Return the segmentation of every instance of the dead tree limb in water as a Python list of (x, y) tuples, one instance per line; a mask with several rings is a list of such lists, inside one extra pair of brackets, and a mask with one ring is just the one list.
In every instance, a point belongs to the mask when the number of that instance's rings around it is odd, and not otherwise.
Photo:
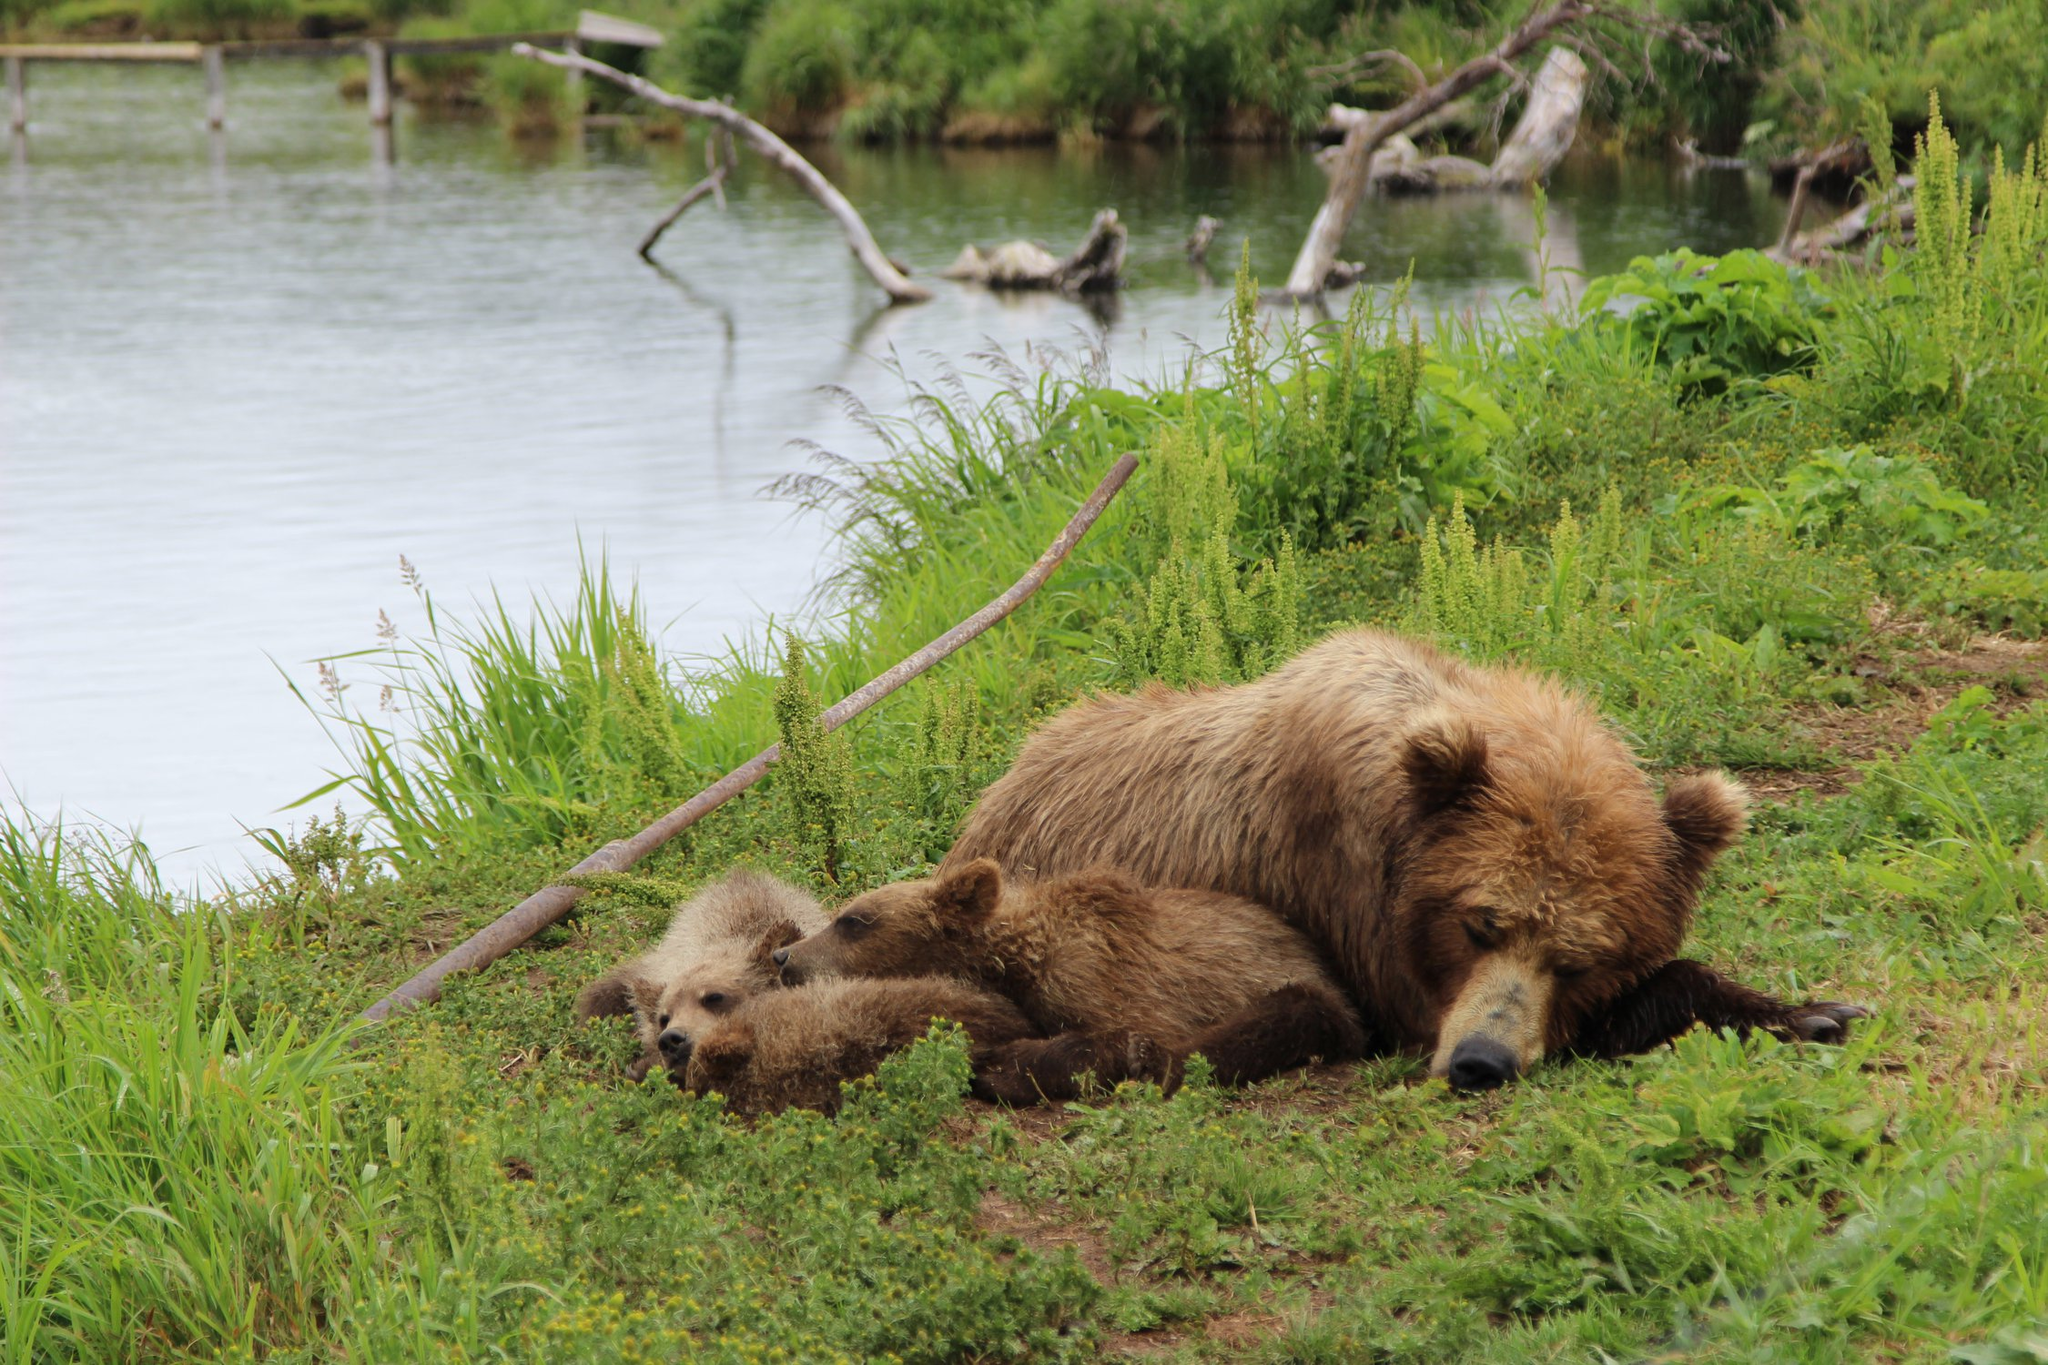
[[(1369, 186), (1373, 155), (1385, 141), (1499, 75), (1524, 83), (1515, 62), (1551, 35), (1591, 20), (1609, 20), (1678, 42), (1714, 61), (1726, 61), (1725, 53), (1707, 46), (1696, 31), (1646, 11), (1610, 8), (1593, 0), (1556, 0), (1537, 9), (1489, 51), (1465, 63), (1391, 109), (1351, 123), (1326, 167), (1331, 182), (1284, 286), (1284, 294), (1299, 299), (1313, 298), (1329, 287), (1334, 276), (1341, 278), (1338, 255), (1345, 233)], [(1394, 53), (1368, 54), (1376, 62), (1419, 70), (1411, 60)]]
[(651, 251), (665, 232), (693, 205), (708, 195), (717, 195), (720, 209), (724, 207), (723, 185), (736, 158), (730, 132), (721, 131), (706, 141), (707, 175), (688, 190), (674, 207), (651, 228), (637, 249), (640, 256), (651, 259)]
[(874, 280), (896, 303), (928, 300), (931, 292), (906, 278), (902, 270), (881, 250), (861, 216), (835, 185), (775, 133), (721, 101), (694, 99), (676, 95), (641, 78), (579, 54), (550, 52), (520, 42), (512, 46), (510, 52), (570, 71), (578, 71), (610, 81), (652, 104), (716, 124), (743, 141), (772, 164), (785, 172), (841, 225), (853, 253)]
[[(1032, 567), (1008, 589), (961, 622), (818, 716), (825, 731), (836, 729), (931, 668), (1008, 616), (1049, 578), (1126, 484), (1137, 465), (1136, 456), (1123, 454)], [(558, 883), (536, 892), (392, 991), (361, 1014), (359, 1022), (380, 1023), (397, 1011), (438, 998), (443, 980), (454, 972), (477, 970), (509, 954), (544, 928), (564, 918), (586, 892), (583, 887)], [(713, 810), (758, 782), (780, 755), (779, 745), (774, 744), (632, 837), (607, 844), (569, 869), (564, 879), (620, 871), (632, 866)]]

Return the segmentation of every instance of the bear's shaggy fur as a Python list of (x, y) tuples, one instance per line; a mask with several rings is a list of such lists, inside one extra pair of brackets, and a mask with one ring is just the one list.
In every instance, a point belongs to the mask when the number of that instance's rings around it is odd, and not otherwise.
[(841, 1102), (840, 1083), (871, 1074), (882, 1059), (924, 1037), (935, 1018), (958, 1022), (969, 1036), (971, 1058), (979, 1068), (996, 1048), (1035, 1033), (1029, 1021), (1009, 1000), (964, 982), (935, 976), (885, 980), (835, 979), (761, 993), (722, 1018), (699, 1039), (688, 1061), (686, 1084), (693, 1092), (722, 1094), (733, 1113), (755, 1115), (802, 1107), (832, 1114)]
[(1146, 889), (1120, 873), (1101, 870), (1042, 883), (1006, 883), (995, 861), (980, 858), (928, 879), (887, 885), (849, 901), (826, 928), (775, 955), (788, 982), (836, 976), (887, 977), (938, 974), (970, 980), (1014, 1000), (1038, 1029), (1056, 1037), (1013, 1044), (997, 1053), (977, 1077), (976, 1094), (1017, 1103), (1073, 1096), (1079, 1071), (1105, 1083), (1126, 1079), (1176, 1080), (1187, 1053), (1202, 1051), (1225, 1083), (1246, 1083), (1321, 1056), (1333, 1059), (1360, 1054), (1365, 1042), (1357, 1017), (1309, 940), (1262, 905), (1223, 892)]
[(1472, 667), (1419, 642), (1360, 628), (1335, 634), (1269, 675), (1241, 686), (1178, 692), (1159, 686), (1079, 704), (1044, 726), (976, 806), (940, 870), (954, 873), (987, 856), (1016, 878), (1049, 878), (1112, 865), (1148, 885), (1203, 887), (1249, 897), (1286, 915), (1328, 953), (1381, 1047), (1429, 1051), (1434, 1072), (1462, 1085), (1500, 1084), (1553, 1049), (1615, 1053), (1645, 1049), (1697, 1022), (1835, 1039), (1860, 1009), (1832, 1004), (1788, 1006), (1675, 959), (1708, 868), (1745, 825), (1745, 793), (1719, 773), (1670, 780), (1660, 805), (1632, 755), (1583, 702), (1550, 679), (1517, 669)]
[(710, 884), (678, 908), (662, 940), (650, 951), (623, 963), (585, 988), (576, 1000), (577, 1019), (631, 1014), (644, 1051), (630, 1071), (636, 1080), (663, 1065), (678, 1073), (687, 1060), (691, 1041), (755, 993), (780, 985), (767, 953), (820, 928), (827, 922), (823, 909), (811, 895), (775, 878), (742, 869)]

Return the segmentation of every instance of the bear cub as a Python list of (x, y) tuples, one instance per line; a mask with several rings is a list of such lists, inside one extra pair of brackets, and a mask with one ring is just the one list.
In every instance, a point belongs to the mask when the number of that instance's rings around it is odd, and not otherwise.
[(814, 897), (778, 879), (743, 869), (710, 884), (678, 908), (661, 942), (648, 952), (623, 963), (585, 988), (576, 1001), (577, 1020), (631, 1014), (644, 1050), (628, 1072), (635, 1081), (662, 1067), (680, 1084), (695, 1039), (753, 995), (780, 985), (768, 952), (823, 927), (828, 918)]
[(733, 1113), (758, 1116), (797, 1107), (833, 1114), (842, 1100), (841, 1083), (871, 1074), (885, 1057), (923, 1038), (935, 1018), (959, 1023), (969, 1036), (971, 1063), (979, 1070), (1002, 1045), (1033, 1036), (1036, 1030), (1011, 1001), (966, 982), (933, 976), (889, 980), (838, 979), (760, 993), (731, 1011), (703, 1034), (691, 1052), (682, 1081), (693, 1093), (720, 1093)]
[(889, 885), (853, 899), (822, 929), (772, 955), (788, 983), (833, 977), (953, 976), (1009, 997), (1047, 1038), (1018, 1040), (996, 1049), (977, 1072), (975, 1094), (1016, 1105), (1076, 1096), (1084, 1071), (1107, 1085), (1130, 1078), (1176, 1085), (1187, 1055), (1202, 1052), (1225, 1084), (1244, 1084), (1320, 1058), (1335, 1060), (1362, 1055), (1366, 1043), (1359, 1017), (1308, 939), (1267, 908), (1222, 892), (1149, 889), (1114, 871), (1100, 870), (1041, 883), (1007, 882), (993, 859), (978, 859), (932, 878)]

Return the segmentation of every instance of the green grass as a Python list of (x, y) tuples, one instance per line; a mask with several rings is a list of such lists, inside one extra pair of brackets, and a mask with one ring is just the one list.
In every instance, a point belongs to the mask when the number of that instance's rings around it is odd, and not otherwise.
[[(1367, 310), (1298, 338), (1241, 304), (1230, 344), (1163, 391), (1119, 392), (1089, 372), (1006, 373), (989, 404), (930, 389), (879, 467), (831, 465), (787, 488), (838, 518), (840, 566), (815, 610), (689, 669), (662, 655), (634, 591), (591, 562), (563, 600), (430, 610), (424, 634), (330, 660), (337, 686), (306, 699), (337, 741), (336, 774), (374, 815), (263, 832), (276, 869), (205, 903), (161, 886), (145, 851), (89, 832), (9, 824), (0, 836), (0, 1339), (8, 1360), (1051, 1360), (1576, 1361), (2036, 1361), (2047, 1314), (2048, 646), (1974, 636), (2041, 621), (2048, 356), (2048, 220), (2007, 219), (2040, 177), (2003, 191), (1982, 234), (1824, 279), (1754, 261), (1645, 260), (1606, 286), (1648, 300), (1626, 319), (1593, 309), (1420, 334)], [(927, 868), (1035, 720), (1093, 688), (1256, 675), (1334, 624), (1396, 624), (1469, 655), (1552, 668), (1583, 688), (1657, 769), (1730, 763), (1771, 795), (1707, 889), (1693, 950), (1763, 989), (1874, 1005), (1842, 1049), (1698, 1034), (1624, 1063), (1548, 1062), (1505, 1093), (1459, 1096), (1402, 1057), (1281, 1078), (1245, 1092), (1131, 1087), (1050, 1113), (1003, 1114), (962, 1100), (963, 1051), (942, 1035), (891, 1061), (833, 1121), (799, 1113), (749, 1127), (671, 1089), (622, 1081), (636, 1044), (618, 1024), (572, 1025), (575, 990), (656, 932), (674, 895), (742, 861), (839, 897)], [(1008, 622), (853, 726), (804, 773), (776, 773), (509, 958), (350, 1046), (353, 1015), (448, 944), (751, 753), (969, 612), (1032, 560), (1122, 450), (1145, 457), (1128, 490), (1050, 584)]]

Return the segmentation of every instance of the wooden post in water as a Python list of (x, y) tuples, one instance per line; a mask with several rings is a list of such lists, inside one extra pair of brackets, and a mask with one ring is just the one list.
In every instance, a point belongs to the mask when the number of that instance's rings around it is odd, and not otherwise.
[(18, 132), (27, 129), (28, 115), (26, 80), (26, 64), (22, 58), (11, 55), (5, 58), (5, 72), (11, 111), (11, 128)]
[(383, 41), (367, 40), (363, 44), (363, 52), (368, 61), (367, 97), (371, 122), (379, 126), (388, 125), (392, 120), (392, 61), (389, 51)]
[[(583, 85), (583, 73), (580, 68), (570, 67), (565, 70), (565, 88), (574, 116), (580, 121), (583, 117), (586, 109)], [(571, 56), (580, 56), (582, 52), (581, 42), (573, 38), (564, 42), (562, 51)]]
[(210, 129), (218, 129), (224, 126), (226, 94), (223, 49), (217, 44), (210, 44), (203, 49), (202, 62), (207, 90), (207, 124)]

